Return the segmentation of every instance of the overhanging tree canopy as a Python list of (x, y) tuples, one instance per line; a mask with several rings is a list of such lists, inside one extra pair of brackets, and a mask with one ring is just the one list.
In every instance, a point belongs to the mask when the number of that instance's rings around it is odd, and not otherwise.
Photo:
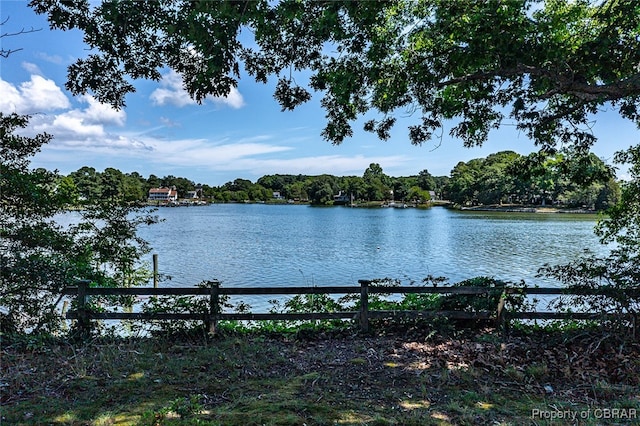
[[(126, 94), (135, 90), (131, 80), (142, 78), (160, 80), (162, 67), (170, 67), (182, 75), (185, 89), (199, 102), (210, 96), (225, 96), (238, 82), (241, 66), (259, 82), (278, 79), (274, 96), (284, 109), (290, 109), (310, 99), (312, 90), (322, 92), (327, 124), (321, 135), (336, 145), (353, 134), (352, 122), (369, 112), (378, 112), (377, 118), (366, 122), (364, 129), (375, 132), (383, 139), (388, 138), (398, 109), (412, 111), (416, 121), (407, 131), (412, 144), (422, 144), (451, 120), (450, 134), (463, 140), (467, 147), (484, 143), (490, 130), (509, 120), (545, 149), (566, 142), (586, 149), (595, 140), (589, 129), (590, 116), (604, 106), (615, 108), (620, 115), (639, 124), (640, 68), (640, 3), (632, 0), (586, 0), (564, 1), (516, 0), (463, 1), (437, 0), (389, 1), (319, 1), (315, 0), (247, 1), (158, 1), (106, 0), (94, 7), (87, 1), (32, 0), (30, 4), (38, 13), (46, 13), (53, 28), (80, 28), (93, 52), (70, 66), (67, 87), (75, 94), (93, 92), (97, 99), (122, 108)], [(305, 69), (311, 72), (309, 84), (302, 88), (293, 79), (295, 72)]]

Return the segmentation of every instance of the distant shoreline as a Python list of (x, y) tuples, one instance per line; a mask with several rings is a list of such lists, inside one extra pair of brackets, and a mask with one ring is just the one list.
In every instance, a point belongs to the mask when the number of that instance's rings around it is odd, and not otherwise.
[(589, 209), (563, 208), (534, 206), (512, 205), (490, 205), (488, 206), (458, 207), (460, 211), (477, 211), (496, 212), (519, 213), (529, 213), (552, 214), (598, 214), (600, 211)]

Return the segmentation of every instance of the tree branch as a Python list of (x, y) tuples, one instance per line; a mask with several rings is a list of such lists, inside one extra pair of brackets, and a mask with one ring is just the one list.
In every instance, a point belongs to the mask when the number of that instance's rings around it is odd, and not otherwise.
[(600, 100), (607, 101), (618, 100), (633, 95), (640, 94), (640, 72), (625, 79), (607, 84), (593, 84), (577, 81), (573, 76), (569, 77), (546, 69), (521, 64), (513, 68), (500, 69), (473, 73), (458, 77), (449, 79), (436, 84), (437, 89), (450, 85), (467, 82), (487, 80), (498, 77), (505, 78), (511, 78), (516, 76), (529, 75), (548, 78), (556, 83), (554, 88), (540, 95), (543, 100), (558, 94), (570, 95), (587, 102)]
[[(14, 32), (7, 32), (0, 34), (0, 39), (6, 37), (10, 37), (37, 32), (42, 30), (42, 28), (36, 29), (32, 26), (30, 29), (26, 29), (23, 27), (20, 31)], [(7, 58), (12, 54), (24, 49), (21, 48), (15, 49), (8, 49), (0, 48), (0, 57)], [(10, 17), (7, 17), (4, 21), (0, 22), (0, 26), (5, 25), (9, 21)]]

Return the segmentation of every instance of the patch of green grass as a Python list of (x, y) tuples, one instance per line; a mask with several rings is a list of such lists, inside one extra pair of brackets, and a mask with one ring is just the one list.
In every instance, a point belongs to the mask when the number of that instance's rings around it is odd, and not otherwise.
[(547, 377), (549, 373), (549, 369), (546, 364), (542, 363), (543, 364), (531, 364), (525, 368), (525, 374), (535, 380), (539, 381), (543, 380)]

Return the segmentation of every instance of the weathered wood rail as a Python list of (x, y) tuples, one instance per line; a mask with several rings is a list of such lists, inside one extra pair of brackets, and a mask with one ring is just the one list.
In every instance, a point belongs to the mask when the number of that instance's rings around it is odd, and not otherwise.
[[(552, 312), (526, 311), (511, 312), (505, 309), (506, 298), (511, 294), (564, 296), (575, 296), (579, 295), (640, 297), (640, 289), (622, 293), (618, 290), (604, 287), (597, 289), (590, 289), (498, 287), (476, 287), (468, 286), (452, 287), (374, 286), (370, 280), (359, 280), (360, 286), (286, 287), (224, 288), (216, 281), (209, 281), (209, 287), (173, 288), (151, 288), (147, 287), (119, 288), (89, 287), (90, 281), (79, 281), (76, 286), (66, 288), (63, 294), (76, 297), (75, 310), (67, 312), (66, 319), (77, 319), (81, 329), (90, 330), (90, 320), (106, 319), (117, 320), (203, 320), (213, 334), (218, 321), (227, 320), (307, 320), (350, 319), (358, 321), (362, 332), (369, 332), (369, 319), (391, 317), (424, 318), (439, 318), (494, 321), (497, 326), (507, 328), (511, 319), (551, 320), (555, 319), (596, 320), (627, 319), (632, 328), (634, 336), (638, 317), (636, 314), (628, 314), (597, 312)], [(220, 311), (220, 296), (299, 295), (304, 294), (359, 294), (360, 308), (356, 311), (292, 313), (226, 313)], [(495, 311), (483, 311), (479, 312), (432, 310), (417, 311), (411, 310), (378, 311), (369, 309), (369, 294), (418, 294), (447, 294), (452, 295), (499, 296)], [(108, 295), (153, 296), (209, 296), (209, 312), (205, 314), (188, 313), (138, 312), (92, 312), (88, 307), (88, 297)]]

